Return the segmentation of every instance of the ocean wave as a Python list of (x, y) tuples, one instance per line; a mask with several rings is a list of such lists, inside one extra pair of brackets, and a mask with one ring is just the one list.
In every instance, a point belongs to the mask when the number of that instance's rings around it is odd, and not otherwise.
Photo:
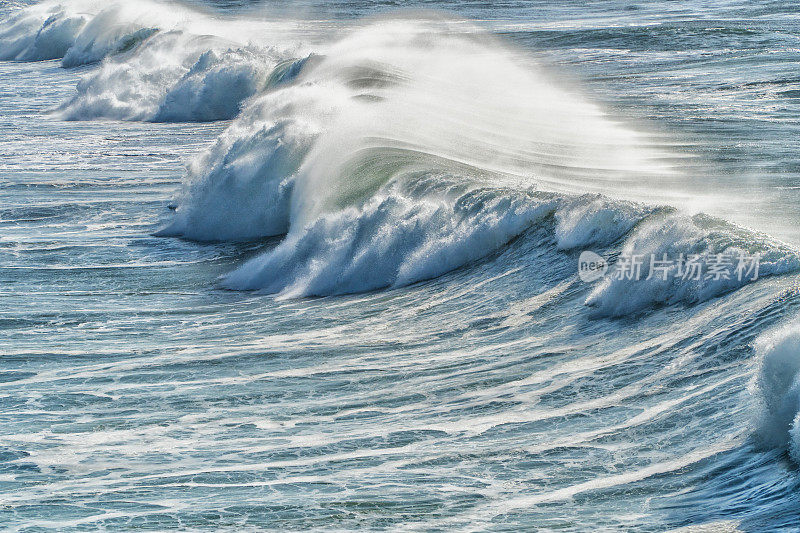
[(168, 5), (142, 0), (133, 3), (117, 2), (104, 2), (97, 0), (78, 0), (70, 3), (44, 2), (18, 10), (6, 21), (0, 24), (0, 59), (22, 61), (61, 59), (64, 67), (74, 67), (97, 62), (109, 56), (129, 51), (154, 34), (162, 30), (174, 29), (190, 10), (177, 5)]
[[(299, 295), (353, 292), (400, 285), (439, 275), (493, 252), (543, 218), (556, 215), (555, 236), (561, 249), (615, 242), (652, 210), (630, 202), (614, 204), (598, 194), (582, 196), (571, 193), (590, 183), (621, 187), (661, 170), (637, 135), (607, 118), (598, 107), (561, 88), (536, 67), (520, 65), (515, 55), (479, 32), (468, 32), (445, 21), (379, 21), (357, 30), (304, 65), (293, 83), (272, 83), (271, 90), (250, 100), (216, 145), (191, 165), (185, 190), (178, 196), (174, 217), (160, 233), (200, 240), (243, 240), (288, 233), (283, 243), (224, 278), (226, 287)], [(559, 197), (542, 197), (536, 188), (562, 190)]]
[[(691, 304), (702, 302), (739, 288), (755, 280), (755, 272), (740, 276), (733, 273), (739, 258), (758, 258), (758, 278), (800, 271), (800, 258), (796, 251), (770, 238), (705, 215), (688, 216), (674, 211), (666, 210), (651, 216), (631, 233), (621, 249), (620, 256), (626, 258), (641, 258), (640, 273), (632, 276), (622, 275), (620, 268), (628, 268), (618, 261), (587, 297), (585, 304), (595, 309), (598, 314), (608, 316), (625, 316), (660, 305)], [(719, 275), (709, 276), (710, 266), (721, 258), (734, 263)], [(689, 255), (693, 257), (700, 275), (680, 271)], [(652, 271), (652, 258), (668, 261), (660, 266), (658, 272)]]
[(774, 447), (788, 449), (791, 459), (800, 464), (800, 324), (793, 323), (764, 334), (756, 341), (756, 350), (761, 362), (757, 376), (755, 386), (761, 406), (761, 410), (756, 432), (766, 445)]
[(62, 118), (70, 120), (84, 120), (103, 118), (160, 122), (207, 121), (230, 119), (237, 115), (243, 101), (264, 89), (273, 66), (278, 63), (280, 56), (270, 49), (256, 46), (234, 47), (228, 41), (212, 36), (195, 36), (179, 30), (156, 35), (129, 57), (106, 60), (97, 71), (86, 76), (78, 83), (76, 95), (59, 107), (57, 111)]
[[(218, 21), (181, 5), (144, 1), (122, 3), (85, 0), (71, 3), (46, 2), (22, 9), (0, 26), (0, 60), (34, 61), (60, 58), (62, 67), (68, 68), (97, 63), (99, 67), (82, 78), (74, 96), (57, 108), (57, 115), (68, 120), (89, 120), (99, 118), (164, 122), (225, 120), (235, 117), (244, 101), (270, 86), (297, 75), (303, 63), (290, 61), (298, 46), (288, 45), (279, 51), (275, 45), (258, 44), (259, 25), (266, 26), (266, 21), (246, 22)], [(277, 65), (283, 65), (280, 74), (272, 71)]]

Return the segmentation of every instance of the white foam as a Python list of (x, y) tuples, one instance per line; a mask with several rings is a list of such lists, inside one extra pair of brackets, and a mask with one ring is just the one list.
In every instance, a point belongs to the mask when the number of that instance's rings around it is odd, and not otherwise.
[(454, 201), (443, 196), (409, 196), (397, 187), (391, 187), (370, 199), (365, 205), (322, 216), (302, 231), (292, 233), (274, 250), (250, 261), (223, 279), (226, 287), (240, 289), (258, 289), (288, 296), (321, 295), (356, 292), (406, 284), (438, 276), (498, 249), (533, 224), (552, 213), (555, 204), (524, 194), (512, 194), (507, 191), (476, 190), (465, 194)]
[(792, 323), (762, 335), (756, 342), (756, 351), (760, 359), (760, 364), (756, 380), (756, 388), (761, 405), (761, 411), (757, 429), (758, 434), (767, 445), (788, 449), (790, 456), (800, 464), (800, 324)]
[(265, 89), (274, 65), (298, 52), (300, 46), (282, 34), (291, 32), (295, 23), (288, 21), (271, 23), (267, 20), (219, 19), (179, 4), (141, 0), (133, 2), (106, 2), (83, 0), (69, 3), (47, 2), (20, 10), (8, 21), (0, 25), (0, 58), (23, 61), (62, 58), (62, 66), (67, 68), (101, 62), (98, 69), (86, 75), (77, 86), (77, 94), (59, 108), (61, 118), (72, 120), (109, 119), (164, 121), (202, 121), (230, 119), (237, 115), (243, 101)]

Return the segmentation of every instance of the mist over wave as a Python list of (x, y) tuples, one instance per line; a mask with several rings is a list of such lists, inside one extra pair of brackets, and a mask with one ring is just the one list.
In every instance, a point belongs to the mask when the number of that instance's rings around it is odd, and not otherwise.
[[(296, 79), (252, 100), (212, 149), (192, 164), (187, 189), (180, 198), (174, 220), (160, 233), (202, 240), (242, 240), (288, 233), (281, 244), (223, 278), (224, 287), (302, 296), (358, 292), (407, 284), (437, 276), (493, 253), (534, 226), (551, 223), (559, 250), (611, 245), (629, 234), (647, 217), (655, 219), (630, 237), (627, 250), (645, 253), (763, 253), (762, 276), (796, 270), (797, 257), (787, 248), (729, 226), (687, 216), (655, 217), (663, 208), (613, 199), (643, 189), (658, 198), (661, 179), (675, 172), (663, 163), (663, 149), (607, 117), (600, 109), (560, 86), (541, 70), (518, 63), (511, 52), (482, 34), (459, 31), (448, 20), (377, 22), (359, 29), (301, 68)], [(742, 286), (730, 280), (668, 281), (637, 286), (607, 277), (586, 302), (600, 313), (617, 316), (657, 305), (703, 301)], [(609, 196), (577, 194), (598, 190)]]
[[(535, 226), (551, 225), (557, 248), (566, 251), (589, 246), (609, 246), (626, 238), (624, 253), (758, 253), (764, 256), (762, 276), (797, 270), (797, 257), (787, 247), (709, 218), (671, 214), (651, 202), (680, 203), (680, 170), (665, 162), (671, 150), (617, 122), (596, 105), (472, 24), (440, 17), (376, 19), (314, 46), (280, 32), (264, 36), (256, 30), (267, 21), (218, 20), (187, 7), (146, 2), (112, 4), (88, 1), (76, 3), (49, 2), (18, 10), (0, 30), (5, 59), (28, 61), (61, 57), (64, 68), (102, 61), (78, 83), (76, 94), (57, 110), (66, 119), (107, 118), (161, 122), (235, 120), (210, 149), (190, 163), (186, 186), (176, 199), (173, 219), (157, 234), (209, 241), (242, 241), (286, 234), (283, 242), (224, 277), (223, 286), (301, 296), (357, 292), (407, 284), (437, 276), (493, 253)], [(636, 285), (606, 276), (585, 302), (599, 312), (616, 317), (655, 305), (703, 301), (741, 286), (730, 280), (653, 280)]]

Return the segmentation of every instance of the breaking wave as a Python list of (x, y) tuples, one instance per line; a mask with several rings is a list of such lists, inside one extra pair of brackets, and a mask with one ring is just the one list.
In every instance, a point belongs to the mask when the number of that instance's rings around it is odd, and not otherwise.
[(69, 68), (97, 62), (109, 56), (130, 51), (149, 37), (162, 30), (176, 27), (190, 12), (179, 6), (172, 6), (146, 1), (131, 3), (90, 0), (79, 0), (71, 3), (45, 2), (18, 10), (0, 27), (0, 60), (35, 61), (61, 59), (62, 66)]
[[(690, 216), (668, 211), (664, 214), (650, 218), (631, 233), (621, 249), (621, 256), (648, 258), (642, 264), (641, 276), (631, 277), (614, 274), (620, 267), (616, 264), (586, 299), (586, 304), (596, 309), (602, 315), (623, 316), (659, 305), (692, 304), (708, 300), (739, 288), (757, 278), (794, 272), (800, 269), (800, 258), (794, 250), (770, 238), (705, 215)], [(734, 264), (725, 275), (709, 276), (710, 264), (719, 258), (758, 257), (758, 272), (748, 276), (731, 275)], [(675, 258), (694, 256), (703, 275), (695, 276), (678, 273), (681, 265)], [(672, 263), (656, 275), (651, 275), (650, 259), (654, 257), (671, 259)]]
[[(280, 31), (266, 32), (268, 21), (220, 20), (183, 6), (146, 2), (126, 3), (85, 0), (66, 4), (47, 2), (16, 11), (0, 30), (1, 58), (22, 61), (58, 59), (65, 68), (99, 62), (78, 84), (76, 94), (56, 110), (63, 119), (78, 120), (101, 118), (166, 122), (235, 119), (214, 145), (189, 165), (187, 184), (175, 200), (175, 213), (159, 234), (203, 241), (239, 241), (284, 235), (282, 243), (222, 278), (223, 286), (294, 296), (337, 294), (398, 286), (434, 277), (485, 257), (535, 227), (549, 226), (556, 249), (566, 254), (585, 246), (608, 250), (609, 254), (761, 254), (761, 276), (797, 271), (798, 255), (779, 243), (704, 215), (683, 214), (663, 205), (674, 204), (681, 174), (663, 161), (670, 153), (650, 138), (611, 119), (602, 109), (528, 60), (467, 23), (439, 18), (375, 20), (351, 31), (338, 42), (314, 45)], [(659, 305), (697, 303), (741, 287), (739, 280), (685, 280), (674, 276), (635, 281), (613, 276), (614, 268), (590, 293), (585, 303), (603, 316), (621, 316)]]
[(102, 118), (164, 122), (213, 121), (235, 118), (243, 101), (266, 88), (267, 78), (281, 57), (272, 50), (254, 45), (235, 48), (222, 39), (210, 36), (198, 37), (179, 32), (168, 32), (154, 36), (131, 57), (106, 61), (98, 71), (83, 78), (77, 86), (77, 94), (57, 110), (67, 120), (83, 120)]
[[(762, 276), (797, 270), (797, 256), (775, 242), (708, 217), (683, 215), (670, 208), (617, 199), (644, 187), (650, 197), (659, 197), (659, 178), (675, 172), (660, 161), (664, 152), (637, 133), (609, 119), (598, 107), (562, 87), (533, 64), (522, 65), (513, 53), (478, 32), (457, 31), (446, 21), (410, 22), (395, 20), (373, 23), (353, 33), (307, 64), (298, 66), (295, 80), (253, 98), (213, 147), (190, 165), (188, 185), (176, 201), (174, 218), (159, 234), (202, 240), (245, 240), (287, 234), (280, 244), (222, 278), (224, 287), (294, 296), (340, 294), (400, 286), (435, 277), (491, 254), (534, 227), (550, 225), (557, 250), (568, 251), (590, 246), (604, 248), (618, 243), (635, 253), (762, 253)], [(618, 316), (659, 305), (697, 303), (741, 286), (732, 280), (648, 280), (637, 285), (609, 276), (599, 282), (585, 303), (601, 315)]]
[(800, 325), (793, 323), (762, 335), (756, 343), (756, 350), (760, 358), (760, 366), (755, 385), (761, 405), (761, 414), (758, 423), (758, 434), (767, 445), (788, 450), (790, 456), (795, 462), (800, 463)]
[(0, 26), (0, 59), (22, 61), (60, 59), (64, 68), (101, 63), (80, 81), (75, 95), (57, 109), (58, 115), (67, 120), (87, 120), (100, 118), (162, 122), (229, 120), (236, 116), (245, 100), (266, 89), (274, 67), (299, 52), (296, 46), (280, 47), (280, 33), (269, 32), (270, 45), (265, 45), (263, 31), (270, 28), (267, 21), (220, 21), (184, 6), (154, 2), (104, 2), (85, 0), (71, 3), (47, 2), (22, 9)]

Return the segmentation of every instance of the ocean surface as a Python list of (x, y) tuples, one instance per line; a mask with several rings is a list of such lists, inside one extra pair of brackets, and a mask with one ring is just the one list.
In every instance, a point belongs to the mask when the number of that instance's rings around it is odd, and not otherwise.
[[(789, 0), (528, 2), (308, 0), (294, 2), (0, 1), (0, 528), (11, 531), (167, 530), (604, 531), (800, 531), (800, 143), (800, 10)], [(758, 273), (747, 278), (713, 275), (715, 257), (757, 257)], [(583, 251), (598, 253), (609, 268), (586, 282), (577, 269)], [(705, 271), (698, 279), (681, 275), (679, 259), (694, 256)], [(625, 260), (642, 256), (641, 277), (625, 276)], [(667, 270), (657, 270), (653, 258), (676, 260)]]

